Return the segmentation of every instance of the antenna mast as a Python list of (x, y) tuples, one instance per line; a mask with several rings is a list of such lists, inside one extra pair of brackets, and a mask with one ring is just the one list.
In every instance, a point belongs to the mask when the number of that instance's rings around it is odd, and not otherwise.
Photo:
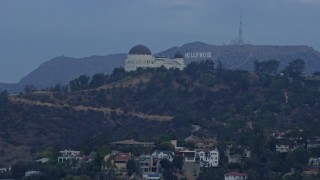
[(243, 45), (242, 29), (242, 12), (241, 10), (240, 19), (239, 34), (238, 41), (238, 45)]

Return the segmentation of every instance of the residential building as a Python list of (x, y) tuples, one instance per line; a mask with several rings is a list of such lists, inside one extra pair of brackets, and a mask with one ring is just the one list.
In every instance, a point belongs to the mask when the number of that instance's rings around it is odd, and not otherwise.
[(196, 160), (196, 151), (194, 150), (182, 150), (184, 151), (179, 151), (180, 156), (181, 156), (183, 157), (185, 162), (195, 162)]
[(196, 159), (199, 160), (200, 164), (200, 167), (218, 167), (219, 163), (219, 153), (217, 149), (216, 150), (206, 151), (197, 151), (196, 154)]
[(51, 159), (47, 158), (42, 158), (35, 161), (37, 162), (46, 163), (47, 162)]
[(58, 162), (64, 162), (68, 160), (82, 160), (82, 158), (80, 154), (80, 151), (68, 150), (62, 150), (64, 151), (59, 151), (61, 155), (61, 156), (58, 157)]
[(320, 167), (320, 158), (318, 157), (314, 158), (316, 157), (313, 157), (309, 159), (308, 165), (311, 166), (316, 167)]
[(80, 155), (80, 151), (68, 150), (62, 150), (64, 151), (59, 151), (60, 154), (62, 154), (62, 156), (79, 156)]
[(307, 142), (307, 150), (309, 150), (311, 148), (320, 147), (320, 137), (316, 137), (312, 140), (309, 139)]
[(228, 160), (228, 163), (232, 163), (241, 164), (241, 162), (242, 156), (238, 154), (233, 154), (235, 155), (231, 155), (227, 156)]
[(213, 138), (205, 138), (201, 139), (198, 138), (190, 140), (190, 142), (193, 142), (195, 146), (195, 149), (207, 150), (214, 149), (217, 147), (217, 140)]
[(224, 180), (244, 180), (248, 179), (248, 175), (246, 173), (230, 172), (231, 173), (226, 173), (225, 176)]
[(25, 177), (36, 176), (42, 175), (43, 173), (39, 171), (35, 171), (31, 170), (33, 171), (26, 171), (25, 173)]
[(285, 153), (293, 150), (296, 148), (295, 142), (287, 140), (282, 140), (277, 143), (276, 144), (276, 151), (281, 153)]
[(244, 155), (246, 158), (250, 158), (251, 156), (251, 150), (247, 149), (244, 149)]
[(11, 171), (11, 168), (0, 168), (0, 173), (4, 173), (8, 171)]
[(155, 158), (162, 160), (163, 159), (168, 159), (171, 163), (173, 160), (174, 155), (175, 155), (173, 151), (167, 150), (156, 150), (152, 153), (152, 157)]
[[(240, 146), (239, 146), (236, 148), (231, 145), (229, 145), (226, 149), (224, 153), (228, 160), (228, 163), (232, 163), (241, 164), (242, 158), (250, 158), (251, 156), (251, 152), (248, 147), (244, 149)], [(236, 149), (238, 150), (235, 150)]]
[(160, 166), (161, 168), (160, 162), (161, 160), (152, 156), (153, 155), (144, 155), (144, 154), (139, 156), (139, 160), (140, 172), (144, 178), (145, 179), (147, 179), (149, 175), (149, 174), (153, 174), (161, 172), (160, 171)]
[(126, 170), (126, 166), (127, 162), (131, 159), (131, 153), (120, 153), (115, 157), (114, 162), (114, 163), (117, 169), (121, 171), (125, 171)]

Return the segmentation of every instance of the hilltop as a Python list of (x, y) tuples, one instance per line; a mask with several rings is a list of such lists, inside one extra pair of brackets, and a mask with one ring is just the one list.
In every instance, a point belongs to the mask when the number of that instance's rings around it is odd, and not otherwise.
[[(155, 54), (157, 56), (173, 57), (176, 52), (187, 53), (211, 53), (211, 57), (202, 57), (198, 56), (194, 57), (186, 57), (186, 63), (197, 62), (208, 59), (213, 61), (217, 64), (218, 60), (226, 69), (236, 69), (252, 71), (254, 61), (259, 60), (259, 61), (276, 60), (280, 60), (280, 68), (284, 67), (291, 61), (297, 59), (302, 59), (306, 62), (305, 70), (305, 74), (309, 75), (320, 68), (320, 53), (309, 46), (282, 46), (260, 45), (245, 45), (241, 46), (225, 45), (221, 46), (211, 45), (200, 42), (186, 43), (180, 47), (176, 46)], [(126, 57), (126, 53), (114, 54), (103, 56), (94, 56), (82, 58), (73, 58), (62, 56), (54, 58), (44, 63), (23, 78), (16, 84), (0, 84), (0, 89), (6, 89), (12, 92), (21, 92), (26, 85), (33, 85), (38, 89), (42, 89), (53, 86), (57, 84), (66, 85), (71, 80), (83, 74), (90, 76), (99, 73), (110, 74), (114, 68), (123, 67)]]

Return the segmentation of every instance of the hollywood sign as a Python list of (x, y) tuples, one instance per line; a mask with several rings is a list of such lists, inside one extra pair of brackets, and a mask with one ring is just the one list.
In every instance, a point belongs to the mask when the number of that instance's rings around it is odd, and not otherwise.
[(186, 53), (185, 53), (184, 57), (187, 58), (211, 58), (212, 56), (212, 52), (188, 52)]

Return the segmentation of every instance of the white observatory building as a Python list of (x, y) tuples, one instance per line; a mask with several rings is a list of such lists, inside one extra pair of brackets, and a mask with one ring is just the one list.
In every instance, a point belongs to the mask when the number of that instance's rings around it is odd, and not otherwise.
[(132, 47), (129, 52), (126, 60), (125, 61), (125, 71), (134, 71), (138, 69), (139, 68), (155, 68), (163, 66), (167, 69), (174, 68), (181, 70), (185, 67), (184, 58), (182, 54), (178, 53), (176, 53), (173, 59), (167, 58), (158, 57), (154, 57), (148, 47), (147, 47), (143, 45), (137, 45), (133, 47)]

